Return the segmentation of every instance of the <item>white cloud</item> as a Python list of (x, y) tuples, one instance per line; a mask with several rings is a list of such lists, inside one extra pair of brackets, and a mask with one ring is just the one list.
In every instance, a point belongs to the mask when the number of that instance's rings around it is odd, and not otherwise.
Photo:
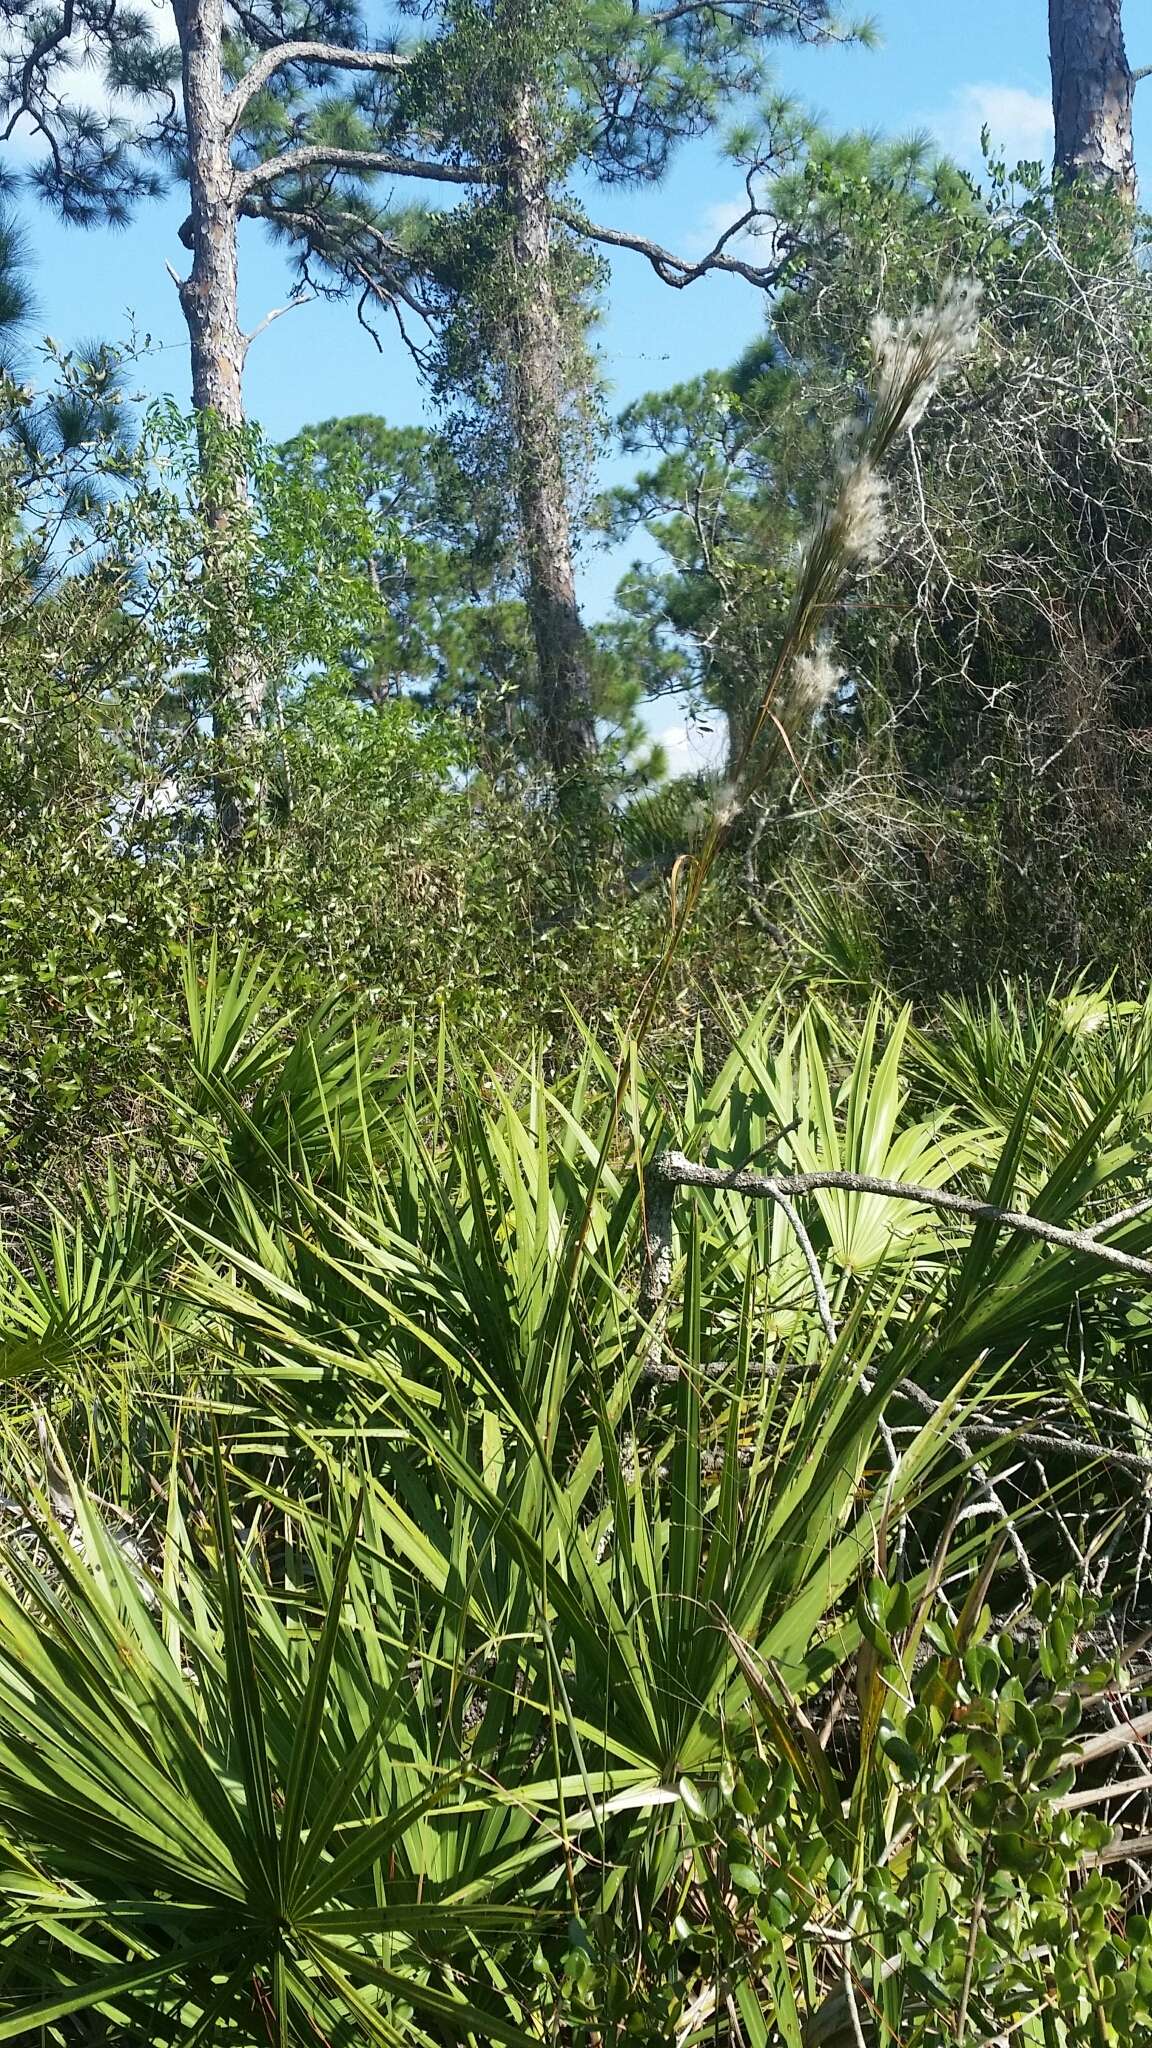
[(687, 715), (674, 716), (665, 723), (662, 719), (659, 706), (652, 706), (645, 721), (650, 735), (664, 749), (669, 777), (677, 777), (705, 770), (716, 770), (723, 766), (726, 751), (723, 719), (717, 714), (706, 723)]
[[(747, 210), (747, 194), (741, 189), (725, 199), (711, 203), (697, 214), (688, 229), (684, 239), (684, 254), (690, 257), (702, 256), (712, 249), (723, 232)], [(752, 230), (746, 229), (726, 244), (726, 253), (746, 258), (750, 255), (764, 254), (759, 239)]]
[(1051, 106), (1047, 96), (1022, 88), (993, 82), (981, 82), (958, 87), (948, 105), (930, 118), (929, 124), (942, 147), (966, 167), (979, 171), (982, 167), (981, 132), (987, 126), (993, 147), (1011, 167), (1021, 160), (1049, 162), (1052, 151), (1053, 125)]

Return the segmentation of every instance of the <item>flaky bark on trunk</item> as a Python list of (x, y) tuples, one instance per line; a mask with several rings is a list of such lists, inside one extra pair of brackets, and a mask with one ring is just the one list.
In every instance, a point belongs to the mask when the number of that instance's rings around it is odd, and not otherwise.
[[(190, 208), (183, 235), (191, 252), (191, 269), (178, 290), (189, 336), (193, 402), (199, 423), (205, 513), (210, 531), (213, 628), (208, 635), (215, 738), (234, 747), (260, 729), (265, 681), (251, 650), (244, 645), (243, 621), (233, 616), (234, 568), (229, 556), (246, 507), (246, 487), (239, 454), (227, 448), (227, 435), (244, 427), (242, 376), (247, 343), (239, 323), (237, 226), (238, 214), (228, 126), (223, 56), (224, 0), (177, 0), (175, 15), (181, 51)], [(216, 787), (217, 816), (225, 839), (236, 839), (258, 801), (258, 792), (235, 763), (221, 770)]]
[(1122, 0), (1049, 0), (1049, 34), (1055, 138), (1054, 169), (1067, 180), (1083, 178), (1100, 188), (1112, 188), (1128, 203), (1136, 202), (1132, 123), (1133, 76), (1127, 59), (1122, 28)]
[(234, 176), (227, 130), (223, 62), (223, 0), (182, 0), (177, 9), (188, 156), (190, 210), (187, 235), (192, 254), (192, 271), (179, 290), (190, 339), (193, 398), (198, 413), (213, 412), (224, 427), (238, 427), (243, 424), (242, 374), (245, 345), (238, 318), (237, 220), (233, 192)]
[(515, 446), (516, 487), (524, 550), (529, 612), (538, 668), (543, 746), (548, 763), (562, 783), (570, 783), (588, 763), (596, 745), (586, 635), (576, 600), (564, 441), (565, 339), (553, 283), (550, 198), (544, 147), (530, 89), (521, 85), (513, 96), (504, 143), (504, 186), (509, 213), (512, 268), (511, 348), (508, 366)]

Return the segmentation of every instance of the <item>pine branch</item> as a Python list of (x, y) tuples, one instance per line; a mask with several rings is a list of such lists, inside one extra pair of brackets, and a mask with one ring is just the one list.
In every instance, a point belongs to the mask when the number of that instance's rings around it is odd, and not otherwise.
[(770, 265), (758, 266), (729, 255), (726, 245), (758, 216), (758, 209), (750, 208), (729, 226), (707, 254), (695, 262), (683, 258), (648, 238), (591, 222), (576, 212), (558, 207), (556, 218), (579, 235), (606, 245), (628, 249), (645, 257), (661, 280), (672, 288), (681, 289), (713, 271), (737, 275), (763, 290), (770, 290), (778, 283), (792, 251), (790, 243)]
[[(17, 103), (3, 131), (3, 140), (10, 140), (16, 124), (22, 114), (35, 115), (33, 84), (36, 71), (51, 54), (70, 39), (74, 31), (75, 11), (75, 0), (66, 0), (58, 21), (51, 23), (33, 43), (22, 66), (20, 92)], [(42, 123), (37, 119), (37, 126), (42, 128)]]
[[(673, 4), (659, 8), (637, 10), (645, 27), (663, 27), (700, 16), (708, 16), (734, 24), (748, 26), (750, 15), (759, 27), (763, 11), (757, 0), (728, 0), (728, 4), (722, 4), (722, 0), (673, 0)], [(774, 9), (781, 30), (795, 35), (803, 42), (813, 30), (818, 40), (829, 36), (829, 25), (826, 11), (818, 0), (777, 0)]]
[(341, 45), (302, 40), (292, 40), (277, 44), (261, 52), (244, 76), (226, 97), (225, 108), (228, 135), (234, 135), (248, 105), (280, 69), (295, 63), (311, 64), (346, 70), (356, 70), (380, 73), (402, 71), (411, 60), (394, 52), (353, 48)]
[(233, 203), (240, 207), (253, 190), (285, 177), (295, 176), (312, 169), (325, 169), (357, 172), (366, 175), (385, 175), (464, 185), (492, 181), (496, 174), (484, 168), (469, 169), (377, 151), (350, 149), (324, 144), (308, 144), (283, 152), (245, 170), (237, 171), (233, 185)]
[[(280, 204), (276, 201), (251, 196), (241, 209), (245, 217), (260, 219), (287, 234), (296, 236), (307, 245), (300, 266), (302, 276), (313, 282), (307, 267), (309, 253), (352, 285), (388, 308), (399, 319), (396, 302), (402, 302), (425, 323), (433, 318), (433, 304), (419, 294), (418, 273), (412, 266), (407, 250), (377, 223), (351, 211)], [(400, 330), (407, 346), (419, 361), (419, 355), (402, 325)], [(366, 254), (357, 249), (358, 241), (369, 245)]]

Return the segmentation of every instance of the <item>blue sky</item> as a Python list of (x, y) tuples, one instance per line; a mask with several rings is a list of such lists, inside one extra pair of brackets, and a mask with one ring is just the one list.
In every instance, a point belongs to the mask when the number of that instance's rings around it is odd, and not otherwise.
[[(979, 132), (986, 121), (1008, 157), (1046, 155), (1050, 144), (1045, 0), (877, 0), (870, 10), (883, 38), (879, 49), (780, 49), (777, 81), (837, 128), (887, 132), (931, 131), (957, 158), (979, 167)], [(126, 233), (82, 232), (30, 215), (39, 329), (65, 345), (96, 334), (118, 339), (132, 326), (151, 346), (138, 367), (138, 388), (188, 401), (188, 370), (182, 322), (167, 264), (179, 270), (186, 259), (176, 232), (185, 209), (175, 199), (154, 205)], [(277, 320), (252, 344), (246, 378), (247, 409), (274, 438), (333, 415), (372, 410), (401, 425), (425, 417), (418, 377), (396, 336), (385, 329), (381, 353), (347, 307), (313, 303)], [(738, 280), (711, 277), (680, 293), (661, 285), (642, 258), (622, 254), (613, 259), (611, 289), (597, 344), (614, 411), (642, 393), (731, 361), (759, 329), (763, 309), (757, 291)], [(691, 255), (708, 247), (716, 225), (740, 208), (740, 179), (708, 143), (686, 149), (662, 189), (590, 197), (589, 209)], [(241, 264), (243, 318), (250, 328), (288, 295), (287, 265), (255, 224), (244, 224)], [(593, 615), (604, 612), (629, 549), (607, 557), (587, 552), (581, 568), (584, 603)], [(1126, 27), (1132, 63), (1152, 62), (1152, 0), (1128, 0)], [(687, 759), (700, 742), (671, 708), (660, 717), (677, 754)]]
[[(1047, 138), (1046, 0), (883, 0), (872, 10), (883, 39), (880, 50), (780, 48), (778, 81), (838, 128), (868, 127), (891, 133), (930, 128), (948, 148), (976, 163), (982, 121), (1009, 146), (1040, 152)], [(140, 374), (148, 388), (188, 397), (183, 325), (166, 263), (179, 270), (187, 260), (176, 234), (184, 210), (176, 199), (145, 209), (128, 233), (82, 232), (32, 216), (40, 326), (63, 342), (98, 331), (121, 333), (131, 313), (140, 332), (151, 334), (156, 352)], [(423, 416), (418, 379), (395, 338), (387, 334), (382, 356), (345, 307), (312, 304), (270, 327), (251, 348), (246, 381), (249, 411), (277, 438), (336, 411), (378, 410), (400, 424)], [(615, 404), (729, 359), (757, 332), (761, 311), (757, 292), (737, 280), (710, 278), (682, 293), (669, 292), (637, 256), (614, 257), (612, 287), (600, 345)], [(714, 228), (742, 199), (739, 179), (706, 142), (684, 151), (663, 189), (595, 195), (601, 217), (638, 229), (679, 250), (700, 252)], [(241, 275), (245, 324), (253, 325), (286, 296), (287, 266), (256, 224), (245, 224)], [(1143, 15), (1152, 57), (1152, 0), (1129, 0), (1134, 61), (1142, 61), (1137, 32)]]

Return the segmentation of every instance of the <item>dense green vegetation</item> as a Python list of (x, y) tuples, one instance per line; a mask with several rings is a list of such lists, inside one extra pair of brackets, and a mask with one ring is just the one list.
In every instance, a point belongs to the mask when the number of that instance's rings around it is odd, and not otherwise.
[[(124, 216), (172, 179), (187, 186), (194, 413), (135, 400), (130, 350), (32, 348), (21, 238), (0, 230), (0, 1600), (0, 2038), (77, 2048), (490, 2048), (1152, 2048), (1152, 927), (1149, 923), (1152, 292), (1125, 131), (1078, 134), (1058, 85), (1080, 0), (1052, 7), (1059, 177), (990, 161), (983, 186), (919, 145), (829, 136), (765, 87), (766, 46), (848, 32), (828, 5), (446, 4), (398, 51), (342, 4), (265, 12), (180, 0), (171, 52), (133, 15), (75, 6), (52, 18), (13, 2), (0, 89), (49, 149), (31, 184), (74, 221)], [(763, 338), (740, 362), (631, 406), (616, 429), (636, 475), (593, 502), (587, 465), (605, 428), (588, 345), (611, 234), (575, 204), (576, 178), (656, 186), (676, 150), (753, 107), (729, 142), (769, 255), (724, 234), (697, 265), (625, 236), (669, 288), (722, 267), (765, 294)], [(241, 217), (269, 224), (320, 286), (422, 319), (435, 424), (332, 417), (274, 447), (243, 416), (234, 257)], [(576, 604), (571, 527), (582, 505), (597, 532), (656, 541), (593, 626)], [(644, 711), (674, 690), (724, 728), (723, 768), (671, 778)], [(79, 116), (59, 85), (75, 35), (106, 63), (110, 115)], [(443, 210), (376, 202), (406, 177), (462, 188)]]
[[(1144, 1662), (1124, 1640), (1146, 1578), (1146, 1315), (1104, 1260), (1148, 1261), (1147, 1213), (1108, 1225), (1147, 1184), (1152, 1011), (1089, 997), (954, 1006), (946, 1033), (779, 984), (754, 1012), (716, 1011), (675, 1084), (631, 1057), (622, 1119), (613, 1114), (617, 1051), (589, 1036), (572, 1071), (480, 1069), (445, 1034), (428, 1065), (352, 1007), (283, 1023), (278, 977), (209, 956), (185, 959), (186, 1009), (152, 1162), (106, 1173), (3, 1270), (6, 1378), (35, 1393), (39, 1438), (9, 1409), (6, 1466), (19, 1508), (0, 1605), (0, 1771), (4, 1800), (7, 2036), (58, 2024), (65, 2037), (152, 2040), (298, 2038), (779, 2042), (955, 2039), (958, 2014), (974, 2038), (1146, 2040), (1148, 1959), (1106, 1786), (1141, 1724), (1122, 1720)], [(644, 1291), (643, 1166), (671, 1144), (714, 1166), (864, 1172), (921, 1184), (923, 1201), (818, 1192), (797, 1231), (786, 1210), (735, 1192), (680, 1192), (666, 1298)], [(1057, 1245), (933, 1212), (930, 1191), (946, 1186), (1022, 1207), (1078, 1240)]]

